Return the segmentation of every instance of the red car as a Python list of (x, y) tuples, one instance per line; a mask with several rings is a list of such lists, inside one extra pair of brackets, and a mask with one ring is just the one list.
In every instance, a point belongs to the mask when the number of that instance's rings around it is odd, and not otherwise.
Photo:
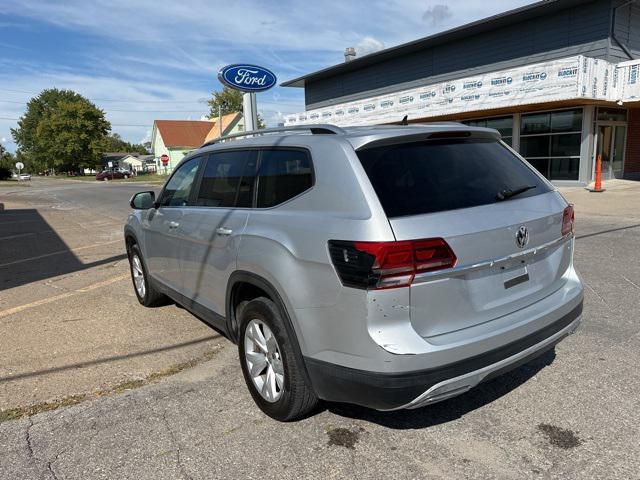
[(96, 174), (96, 180), (100, 181), (104, 181), (116, 179), (127, 179), (132, 176), (129, 171), (125, 170), (120, 170), (108, 171), (106, 170)]

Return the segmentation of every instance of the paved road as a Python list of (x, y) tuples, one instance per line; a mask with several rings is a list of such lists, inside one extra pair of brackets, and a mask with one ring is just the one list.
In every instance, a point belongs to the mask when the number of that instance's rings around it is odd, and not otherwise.
[[(576, 262), (587, 286), (583, 327), (557, 347), (555, 352), (457, 398), (424, 409), (391, 413), (379, 413), (360, 408), (332, 404), (302, 421), (281, 425), (257, 411), (242, 381), (235, 348), (224, 340), (213, 359), (158, 382), (121, 394), (109, 395), (24, 419), (0, 423), (0, 478), (96, 479), (322, 478), (638, 478), (640, 470), (640, 371), (640, 325), (640, 215), (627, 208), (622, 215), (603, 214), (580, 190), (568, 191), (578, 210)], [(601, 199), (609, 205), (619, 199), (640, 204), (640, 188), (634, 192), (612, 193)], [(128, 306), (132, 323), (145, 322), (143, 311), (132, 303)], [(184, 326), (189, 329), (190, 317), (177, 311)], [(165, 307), (159, 311), (176, 311), (176, 307)]]
[(125, 253), (122, 229), (124, 219), (129, 211), (128, 200), (134, 192), (150, 188), (139, 184), (130, 184), (34, 179), (29, 187), (1, 187), (0, 203), (4, 204), (4, 211), (0, 211), (0, 409), (35, 404), (73, 394), (99, 393), (126, 382), (139, 381), (152, 374), (209, 354), (220, 341), (212, 330), (176, 306), (150, 310), (140, 309), (133, 292)]

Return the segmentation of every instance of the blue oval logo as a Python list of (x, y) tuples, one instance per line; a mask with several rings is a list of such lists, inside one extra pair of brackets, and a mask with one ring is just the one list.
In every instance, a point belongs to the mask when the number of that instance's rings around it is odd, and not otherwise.
[(254, 65), (248, 64), (234, 64), (222, 68), (218, 74), (218, 79), (224, 84), (231, 88), (247, 92), (265, 91), (275, 86), (277, 80), (275, 74), (268, 69)]

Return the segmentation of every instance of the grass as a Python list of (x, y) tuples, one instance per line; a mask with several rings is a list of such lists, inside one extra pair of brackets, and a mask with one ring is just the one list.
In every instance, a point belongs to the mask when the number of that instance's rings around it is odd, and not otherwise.
[(199, 357), (180, 363), (171, 366), (167, 368), (150, 374), (142, 379), (138, 379), (128, 380), (106, 389), (99, 390), (89, 394), (76, 394), (45, 402), (29, 405), (0, 410), (0, 423), (8, 421), (15, 420), (64, 407), (75, 405), (89, 399), (108, 395), (121, 394), (127, 391), (160, 381), (162, 379), (175, 374), (209, 360), (213, 359), (220, 350), (219, 344), (212, 350), (206, 352)]
[(16, 179), (10, 179), (8, 180), (0, 180), (0, 187), (26, 187), (30, 186), (30, 182), (28, 181), (19, 181)]
[[(163, 184), (168, 176), (152, 174), (153, 175), (140, 175), (132, 177), (128, 179), (117, 179), (109, 180), (109, 182), (120, 183), (135, 183), (139, 182), (144, 183)], [(75, 176), (57, 175), (55, 176), (44, 177), (46, 178), (60, 180), (70, 180), (81, 181), (96, 182), (95, 175)]]

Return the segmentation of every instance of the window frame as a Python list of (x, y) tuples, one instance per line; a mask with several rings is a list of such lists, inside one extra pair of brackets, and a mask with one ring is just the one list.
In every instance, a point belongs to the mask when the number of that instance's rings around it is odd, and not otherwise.
[[(200, 163), (199, 171), (194, 182), (195, 187), (191, 193), (187, 207), (191, 208), (249, 210), (267, 210), (280, 207), (308, 192), (314, 188), (316, 184), (316, 177), (313, 159), (310, 149), (306, 147), (296, 146), (236, 146), (228, 148), (218, 149), (204, 152), (200, 155), (206, 159)], [(218, 207), (212, 206), (196, 205), (197, 199), (199, 192), (206, 165), (212, 155), (219, 153), (233, 152), (234, 151), (257, 151), (256, 167), (253, 185), (253, 193), (251, 207), (240, 207), (236, 206), (228, 207)], [(260, 173), (263, 151), (294, 151), (303, 152), (307, 157), (309, 161), (311, 170), (311, 183), (310, 187), (285, 201), (269, 207), (258, 207), (257, 203)]]
[[(158, 196), (158, 208), (183, 208), (192, 206), (195, 192), (199, 189), (200, 181), (203, 169), (203, 158), (207, 158), (207, 154), (198, 154), (191, 157), (184, 157), (173, 170), (171, 174), (163, 186)], [(199, 160), (198, 167), (195, 175), (191, 190), (187, 199), (187, 205), (182, 206), (162, 205), (163, 198), (165, 195), (167, 186), (173, 177), (182, 167), (183, 165), (192, 160)]]
[[(290, 146), (269, 146), (267, 147), (260, 147), (260, 151), (257, 164), (257, 168), (254, 187), (253, 209), (260, 210), (262, 211), (277, 208), (294, 200), (305, 194), (314, 188), (316, 184), (316, 177), (313, 158), (309, 149), (304, 147)], [(260, 171), (262, 164), (263, 152), (267, 150), (272, 151), (296, 151), (304, 153), (309, 160), (311, 172), (311, 185), (307, 189), (288, 199), (278, 204), (267, 207), (258, 207), (257, 204), (258, 192), (260, 175)]]
[[(521, 118), (523, 118), (528, 115), (543, 114), (548, 114), (552, 115), (559, 112), (580, 110), (581, 114), (581, 125), (580, 130), (576, 130), (560, 132), (555, 132), (551, 131), (544, 133), (534, 133), (530, 134), (522, 133), (523, 123), (521, 119), (519, 137), (520, 138), (519, 155), (527, 161), (546, 160), (546, 170), (548, 177), (540, 171), (539, 171), (549, 182), (558, 181), (575, 181), (579, 180), (579, 172), (582, 159), (581, 155), (559, 156), (551, 156), (551, 150), (553, 137), (564, 135), (572, 135), (581, 134), (580, 145), (583, 139), (582, 135), (584, 127), (585, 117), (585, 110), (584, 106), (569, 107), (536, 111), (522, 112)], [(574, 179), (557, 179), (551, 178), (552, 165), (552, 161), (560, 159), (578, 160), (578, 178)], [(532, 137), (549, 137), (549, 155), (545, 156), (525, 156), (522, 150), (523, 140)], [(551, 128), (552, 119), (550, 115), (550, 120), (549, 128)]]
[[(233, 148), (229, 148), (221, 149), (205, 152), (204, 155), (206, 159), (203, 163), (197, 179), (197, 188), (193, 191), (197, 192), (189, 199), (189, 208), (196, 208), (219, 209), (236, 209), (240, 210), (253, 209), (256, 204), (256, 197), (257, 175), (259, 166), (260, 152), (260, 147), (237, 147)], [(197, 205), (197, 200), (200, 190), (201, 183), (210, 157), (217, 153), (222, 153), (233, 152), (238, 151), (244, 152), (251, 151), (257, 151), (256, 167), (253, 185), (254, 190), (253, 192), (251, 206), (249, 207), (227, 206), (215, 206)], [(240, 185), (240, 181), (236, 190), (236, 203)]]
[[(459, 121), (459, 122), (471, 127), (486, 128), (496, 129), (488, 126), (482, 127), (478, 125), (470, 125), (466, 122), (471, 122), (486, 121), (500, 119), (511, 118), (512, 127), (512, 131), (511, 135), (504, 136), (500, 133), (501, 140), (510, 146), (513, 142), (515, 135), (515, 113), (511, 113), (509, 114), (495, 115), (483, 117), (479, 117), (467, 118)], [(509, 143), (506, 142), (505, 139), (509, 139)]]

